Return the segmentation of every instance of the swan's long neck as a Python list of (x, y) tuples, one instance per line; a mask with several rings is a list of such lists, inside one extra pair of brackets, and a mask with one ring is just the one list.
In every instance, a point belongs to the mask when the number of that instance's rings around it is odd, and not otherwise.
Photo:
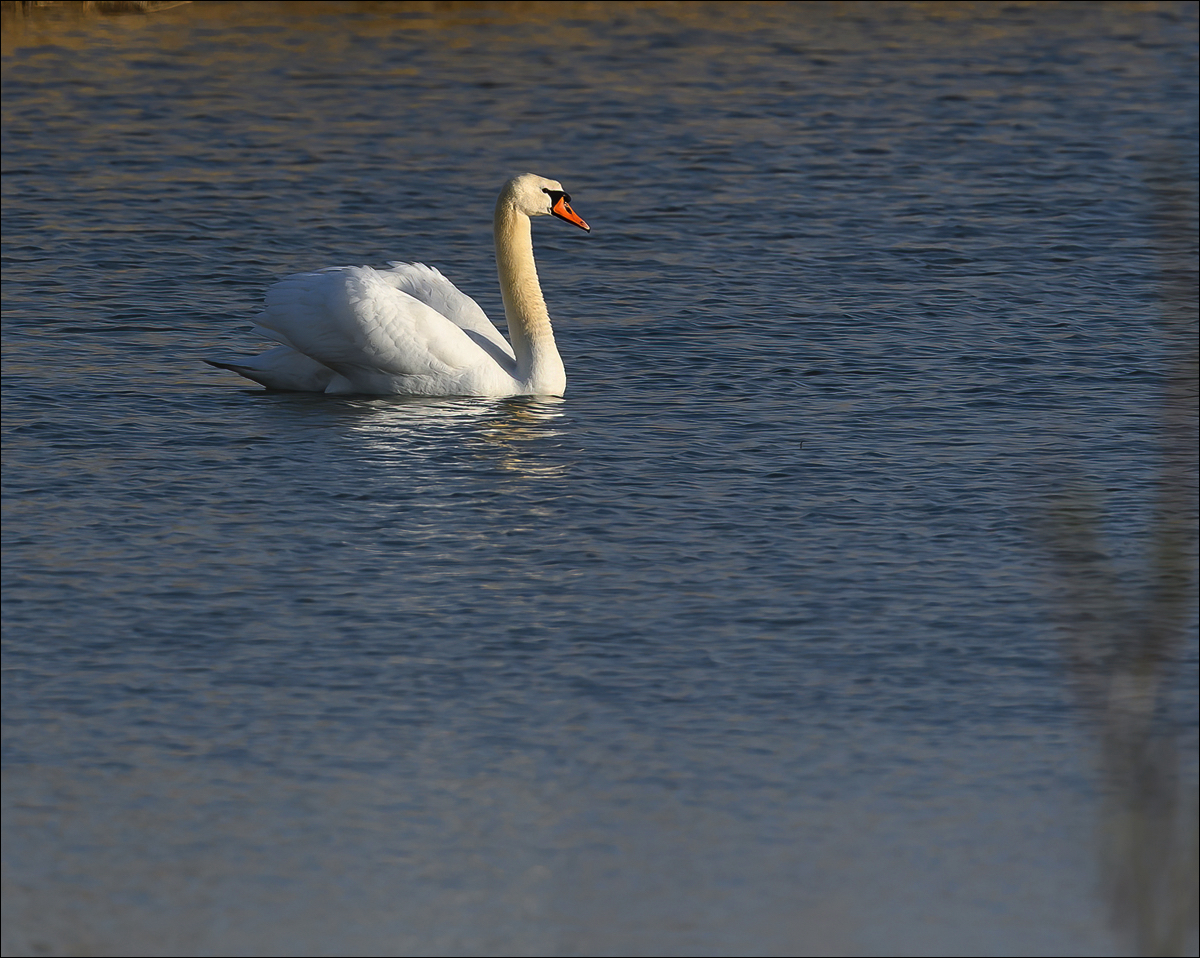
[(517, 362), (517, 377), (534, 393), (545, 395), (562, 395), (565, 388), (565, 370), (557, 349), (547, 309), (538, 279), (533, 252), (530, 217), (516, 209), (511, 200), (502, 194), (497, 202), (494, 220), (494, 235), (498, 273), (510, 338)]

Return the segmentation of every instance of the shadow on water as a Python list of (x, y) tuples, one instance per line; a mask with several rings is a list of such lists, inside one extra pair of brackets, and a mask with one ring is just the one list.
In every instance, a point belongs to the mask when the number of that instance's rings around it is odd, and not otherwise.
[(1198, 917), (1198, 788), (1182, 768), (1179, 723), (1168, 700), (1177, 681), (1184, 642), (1196, 616), (1197, 554), (1197, 400), (1198, 396), (1196, 194), (1180, 162), (1159, 159), (1147, 181), (1154, 201), (1154, 234), (1161, 261), (1162, 335), (1168, 347), (1160, 425), (1161, 458), (1156, 477), (1149, 553), (1137, 589), (1117, 569), (1103, 543), (1104, 509), (1097, 493), (1078, 484), (1060, 496), (1050, 511), (1046, 541), (1059, 576), (1063, 646), (1078, 705), (1095, 733), (1108, 792), (1101, 844), (1102, 875), (1114, 930), (1140, 955), (1194, 954)]

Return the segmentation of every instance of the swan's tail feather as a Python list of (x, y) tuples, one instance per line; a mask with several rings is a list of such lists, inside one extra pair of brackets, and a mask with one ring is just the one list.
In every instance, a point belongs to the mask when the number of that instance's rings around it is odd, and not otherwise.
[(205, 358), (204, 362), (211, 366), (232, 371), (239, 375), (262, 385), (268, 389), (290, 391), (287, 386), (276, 385), (276, 377), (269, 371), (256, 370), (252, 367), (237, 363), (214, 360)]
[(285, 346), (280, 346), (247, 360), (232, 362), (205, 358), (204, 362), (214, 367), (232, 371), (271, 390), (299, 392), (324, 392), (335, 375), (331, 369)]
[(220, 361), (212, 359), (204, 358), (202, 361), (209, 365), (214, 367), (233, 371), (247, 378), (257, 381), (262, 381), (256, 377), (262, 375), (261, 371), (256, 370), (251, 367), (237, 363)]

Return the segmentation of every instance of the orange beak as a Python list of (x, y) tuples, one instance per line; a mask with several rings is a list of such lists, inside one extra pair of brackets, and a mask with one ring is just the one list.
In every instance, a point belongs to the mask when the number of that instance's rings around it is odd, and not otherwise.
[(579, 227), (585, 231), (590, 232), (590, 228), (586, 222), (574, 212), (564, 196), (560, 195), (554, 202), (551, 209), (552, 214)]

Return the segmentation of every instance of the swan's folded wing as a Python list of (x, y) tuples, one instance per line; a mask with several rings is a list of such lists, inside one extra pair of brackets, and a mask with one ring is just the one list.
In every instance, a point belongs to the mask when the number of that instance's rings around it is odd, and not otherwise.
[(441, 376), (492, 361), (488, 353), (453, 322), (428, 305), (400, 290), (370, 267), (340, 267), (290, 276), (267, 290), (265, 311), (256, 318), (257, 324), (281, 342), (339, 372), (369, 369), (396, 376)]
[(476, 301), (461, 291), (437, 269), (420, 263), (389, 262), (391, 269), (378, 272), (385, 281), (429, 306), (464, 330), (476, 333), (496, 346), (511, 359), (514, 355), (511, 346)]

